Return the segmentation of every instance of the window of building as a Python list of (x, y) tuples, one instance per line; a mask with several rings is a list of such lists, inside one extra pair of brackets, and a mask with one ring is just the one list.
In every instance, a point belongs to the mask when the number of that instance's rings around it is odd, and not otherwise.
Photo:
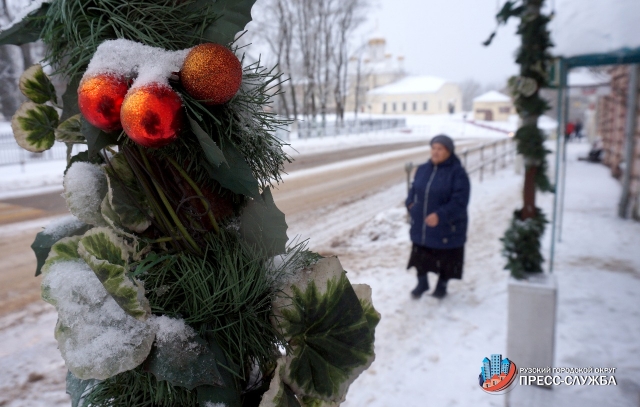
[(387, 104), (385, 103), (382, 104), (382, 109), (383, 113), (386, 113), (387, 109)]
[(505, 113), (507, 114), (511, 112), (510, 107), (506, 106), (508, 107), (499, 107), (499, 112), (501, 113)]
[(396, 109), (396, 103), (394, 103), (396, 102), (392, 103), (392, 109), (395, 113)]
[(412, 107), (413, 111), (417, 111), (417, 102), (413, 102)]
[(424, 101), (426, 102), (423, 102), (423, 111), (427, 111), (428, 106), (428, 102)]
[(403, 102), (402, 105), (402, 111), (406, 111), (406, 102)]

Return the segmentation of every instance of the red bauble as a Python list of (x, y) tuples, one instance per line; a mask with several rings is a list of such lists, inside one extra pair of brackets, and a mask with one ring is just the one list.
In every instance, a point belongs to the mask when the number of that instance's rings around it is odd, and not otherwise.
[(125, 77), (112, 74), (100, 74), (82, 80), (78, 89), (78, 105), (81, 112), (85, 119), (94, 126), (102, 130), (109, 132), (121, 129), (120, 116), (120, 109), (128, 89), (128, 82)]
[(213, 105), (226, 103), (236, 94), (240, 87), (242, 80), (242, 65), (234, 53), (222, 45), (211, 43), (195, 46), (187, 55), (180, 73), (180, 79), (187, 93), (196, 99), (201, 100), (204, 104)]
[(120, 117), (123, 128), (127, 135), (135, 142), (145, 147), (158, 148), (173, 142), (177, 137), (183, 122), (182, 100), (169, 86), (153, 83), (133, 89), (127, 94), (122, 106)]

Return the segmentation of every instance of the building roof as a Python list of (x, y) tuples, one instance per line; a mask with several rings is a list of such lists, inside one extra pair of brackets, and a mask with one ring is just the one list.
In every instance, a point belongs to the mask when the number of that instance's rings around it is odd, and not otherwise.
[(432, 76), (409, 76), (391, 84), (376, 88), (368, 92), (371, 94), (385, 95), (390, 94), (405, 94), (428, 93), (436, 92), (447, 82), (444, 79)]
[(489, 91), (473, 99), (474, 102), (510, 102), (511, 98), (499, 92), (495, 91)]

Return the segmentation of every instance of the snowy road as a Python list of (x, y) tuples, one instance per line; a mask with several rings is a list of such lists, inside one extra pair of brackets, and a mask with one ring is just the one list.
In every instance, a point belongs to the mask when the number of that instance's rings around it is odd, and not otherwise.
[[(352, 282), (370, 284), (373, 289), (373, 302), (383, 316), (376, 334), (376, 361), (351, 387), (344, 407), (504, 406), (504, 398), (483, 393), (476, 383), (482, 359), (492, 353), (503, 353), (506, 342), (506, 282), (509, 276), (503, 269), (499, 239), (520, 199), (522, 177), (510, 167), (480, 182), (473, 176), (469, 239), (467, 243), (464, 280), (451, 282), (450, 296), (440, 302), (428, 296), (416, 302), (409, 299), (408, 292), (415, 283), (414, 272), (404, 270), (410, 246), (402, 201), (406, 192), (402, 167), (407, 157), (395, 151), (380, 158), (377, 167), (385, 167), (384, 160), (397, 160), (401, 170), (398, 181), (384, 181), (376, 166), (363, 159), (326, 167), (321, 171), (309, 169), (290, 175), (275, 196), (283, 207), (296, 195), (283, 187), (288, 183), (299, 182), (299, 188), (308, 187), (319, 199), (301, 203), (306, 209), (287, 212), (290, 236), (310, 237), (310, 247), (323, 253), (338, 255)], [(582, 146), (569, 146), (577, 151), (570, 154), (563, 244), (558, 246), (555, 272), (559, 282), (559, 296), (556, 365), (563, 367), (604, 366), (617, 367), (618, 386), (604, 387), (589, 386), (556, 388), (533, 394), (526, 406), (637, 406), (640, 398), (640, 317), (637, 294), (640, 290), (640, 224), (615, 218), (620, 187), (605, 167), (577, 161), (576, 154), (584, 154)], [(0, 405), (7, 407), (56, 407), (69, 405), (64, 392), (64, 368), (52, 336), (55, 315), (47, 304), (37, 302), (17, 312), (0, 317)], [(309, 183), (323, 182), (337, 197), (349, 189), (353, 192), (329, 204), (322, 203), (322, 189), (314, 190)], [(351, 175), (357, 168), (368, 168), (373, 179), (359, 182), (370, 186), (356, 191)], [(18, 239), (29, 231), (0, 226), (0, 234), (17, 242), (7, 250), (19, 250)], [(540, 194), (539, 204), (549, 215), (552, 194)], [(36, 281), (28, 270), (25, 281)]]

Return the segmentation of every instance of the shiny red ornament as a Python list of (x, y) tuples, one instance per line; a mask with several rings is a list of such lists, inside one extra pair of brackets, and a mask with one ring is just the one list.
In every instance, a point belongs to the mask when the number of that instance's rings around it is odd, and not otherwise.
[(121, 109), (120, 118), (125, 133), (135, 142), (143, 147), (157, 148), (167, 145), (176, 139), (183, 123), (183, 116), (182, 101), (176, 92), (166, 85), (154, 83), (133, 89), (127, 94)]
[(228, 102), (239, 90), (242, 80), (242, 65), (234, 53), (222, 45), (211, 43), (206, 43), (194, 47), (187, 55), (180, 72), (180, 80), (188, 94), (208, 105), (216, 105)]
[(101, 74), (89, 77), (82, 80), (78, 88), (78, 105), (82, 114), (87, 121), (94, 126), (104, 131), (111, 132), (122, 128), (120, 121), (120, 112), (122, 104), (129, 87), (128, 81), (125, 77), (112, 74)]

